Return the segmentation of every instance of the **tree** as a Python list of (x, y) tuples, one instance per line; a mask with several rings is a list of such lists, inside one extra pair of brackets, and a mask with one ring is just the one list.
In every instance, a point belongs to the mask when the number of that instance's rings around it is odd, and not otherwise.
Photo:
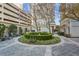
[(11, 24), (8, 28), (9, 37), (10, 36), (15, 36), (17, 32), (17, 26), (15, 24)]
[(0, 38), (2, 38), (3, 37), (6, 26), (4, 24), (0, 24)]
[(35, 26), (33, 25), (36, 29), (38, 33), (38, 31), (37, 20), (36, 9), (37, 5), (36, 7), (36, 4), (30, 4), (31, 10), (31, 14), (33, 22), (34, 20)]
[(79, 20), (79, 4), (77, 3), (72, 4), (74, 3), (64, 3), (66, 4), (61, 4), (61, 10), (62, 14), (61, 15), (62, 19), (67, 18), (78, 20)]
[[(38, 3), (36, 4), (32, 4), (33, 10), (33, 15), (36, 27), (37, 31), (39, 31), (39, 28), (42, 28), (40, 27), (39, 26), (37, 22), (37, 19), (40, 18), (45, 20), (46, 22), (46, 26), (49, 30), (50, 33), (50, 19), (51, 21), (54, 15), (53, 12), (53, 4), (43, 3)], [(39, 17), (38, 18), (38, 16), (39, 16)]]

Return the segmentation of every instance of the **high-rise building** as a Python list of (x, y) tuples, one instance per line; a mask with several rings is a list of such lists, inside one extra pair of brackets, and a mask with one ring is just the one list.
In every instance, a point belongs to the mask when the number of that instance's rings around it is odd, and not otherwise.
[(23, 3), (14, 3), (15, 5), (19, 7), (19, 8), (23, 10)]
[[(17, 34), (18, 34), (19, 30), (18, 30), (20, 26), (22, 29), (24, 34), (27, 28), (27, 31), (30, 31), (30, 27), (31, 27), (31, 16), (27, 14), (21, 9), (22, 7), (21, 6), (22, 6), (22, 4), (17, 4), (18, 6), (16, 6), (16, 4), (13, 4), (13, 3), (2, 3), (0, 4), (0, 22), (1, 24), (5, 24), (6, 26), (9, 26), (10, 24), (15, 24), (18, 28), (17, 29), (18, 31), (17, 31)], [(8, 30), (7, 29), (5, 30), (5, 35), (7, 35)], [(19, 7), (18, 6), (19, 6)]]

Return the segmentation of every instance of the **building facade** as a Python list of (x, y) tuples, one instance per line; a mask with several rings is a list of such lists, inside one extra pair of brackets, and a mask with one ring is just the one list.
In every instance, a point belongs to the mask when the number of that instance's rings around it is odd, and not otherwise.
[(79, 37), (79, 21), (77, 20), (75, 20), (67, 18), (61, 21), (61, 32), (65, 32), (63, 33), (68, 37)]
[[(61, 32), (64, 32), (65, 36), (70, 37), (79, 37), (79, 20), (76, 16), (75, 18), (75, 13), (77, 17), (79, 15), (78, 11), (79, 9), (77, 9), (79, 5), (79, 4), (68, 3), (64, 3), (62, 4), (61, 5), (61, 23), (60, 24), (61, 28)], [(76, 9), (75, 10), (75, 8), (76, 8)], [(74, 10), (74, 11), (73, 12), (73, 10)]]
[[(6, 24), (4, 25), (9, 26), (11, 24), (15, 24), (17, 27), (17, 35), (19, 31), (19, 27), (21, 27), (23, 31), (24, 34), (26, 28), (28, 32), (29, 30), (30, 32), (31, 22), (31, 16), (27, 14), (21, 9), (19, 7), (12, 3), (1, 3), (0, 6), (0, 23), (2, 24)], [(8, 31), (8, 30), (6, 28), (5, 33), (6, 36)]]

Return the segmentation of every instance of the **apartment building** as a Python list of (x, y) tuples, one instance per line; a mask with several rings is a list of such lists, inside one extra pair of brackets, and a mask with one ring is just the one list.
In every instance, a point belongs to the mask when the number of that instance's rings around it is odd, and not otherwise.
[[(31, 16), (27, 14), (20, 8), (14, 4), (12, 3), (1, 3), (0, 6), (0, 23), (2, 24), (6, 24), (4, 25), (9, 26), (11, 24), (15, 24), (17, 27), (17, 31), (18, 29), (17, 33), (17, 35), (19, 31), (19, 27), (21, 27), (23, 31), (24, 34), (26, 28), (28, 32), (29, 30), (30, 32), (31, 24)], [(8, 30), (6, 28), (5, 33), (6, 35)]]

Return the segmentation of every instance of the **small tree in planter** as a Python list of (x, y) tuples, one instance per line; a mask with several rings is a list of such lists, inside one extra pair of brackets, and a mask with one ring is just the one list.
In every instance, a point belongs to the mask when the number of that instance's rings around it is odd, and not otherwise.
[(19, 27), (19, 32), (20, 36), (22, 33), (22, 29), (23, 28)]
[(9, 37), (10, 36), (15, 36), (17, 32), (17, 26), (15, 24), (11, 24), (8, 28)]
[(3, 38), (4, 33), (6, 26), (4, 24), (0, 24), (0, 38)]

